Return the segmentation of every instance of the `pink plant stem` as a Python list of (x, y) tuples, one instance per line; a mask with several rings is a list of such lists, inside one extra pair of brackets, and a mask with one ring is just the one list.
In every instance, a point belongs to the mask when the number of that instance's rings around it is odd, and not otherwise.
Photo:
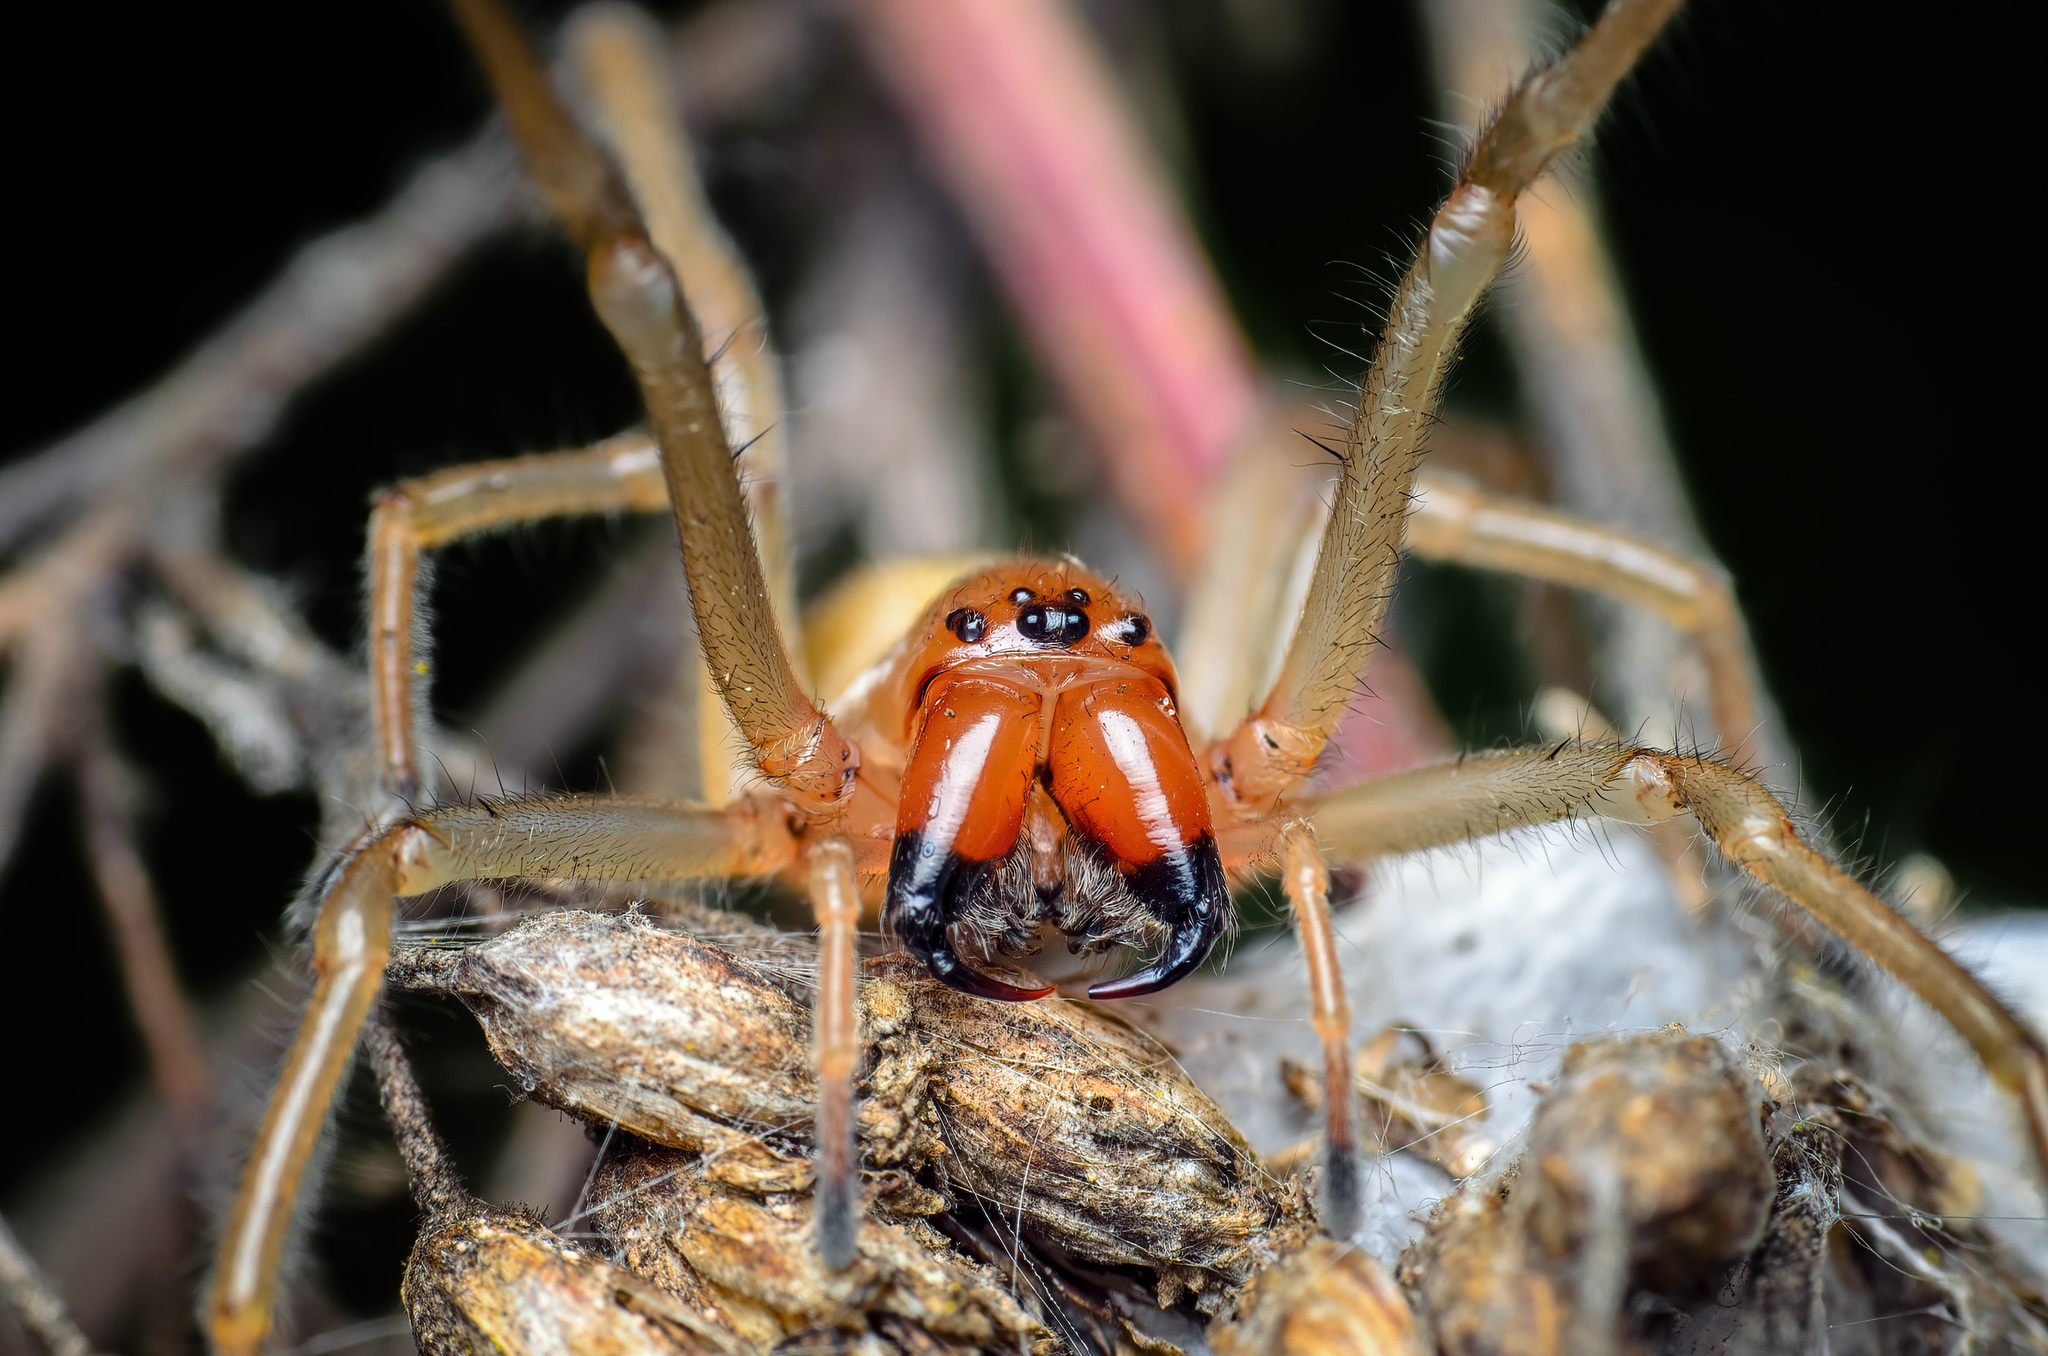
[(1063, 0), (857, 0), (852, 6), (874, 55), (949, 182), (1048, 370), (1157, 547), (1185, 578), (1200, 555), (1207, 492), (1233, 444), (1249, 431), (1262, 398), (1261, 377), (1178, 204), (1100, 54)]

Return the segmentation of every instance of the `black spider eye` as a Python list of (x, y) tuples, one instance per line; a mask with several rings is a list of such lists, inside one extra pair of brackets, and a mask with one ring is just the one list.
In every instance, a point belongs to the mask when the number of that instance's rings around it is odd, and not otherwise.
[(987, 632), (987, 621), (983, 614), (973, 609), (959, 608), (948, 614), (944, 624), (961, 642), (971, 644), (979, 642)]
[(1086, 613), (1060, 605), (1050, 606), (1035, 604), (1019, 613), (1017, 624), (1019, 633), (1026, 639), (1035, 643), (1068, 646), (1086, 638), (1090, 625)]
[(1068, 602), (1080, 607), (1085, 607), (1090, 604), (1091, 598), (1087, 591), (1077, 587), (1067, 591), (1065, 597)]
[(1120, 643), (1134, 647), (1145, 644), (1151, 633), (1151, 624), (1148, 617), (1141, 614), (1136, 614), (1124, 619), (1120, 624)]
[(1008, 599), (1012, 604), (1021, 605), (1032, 601), (1035, 596), (1031, 589), (1023, 587), (1018, 587), (1011, 592)]

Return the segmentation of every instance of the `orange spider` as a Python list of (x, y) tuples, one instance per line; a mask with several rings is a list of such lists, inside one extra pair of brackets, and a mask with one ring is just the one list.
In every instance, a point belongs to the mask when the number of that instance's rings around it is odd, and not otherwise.
[[(1331, 934), (1325, 853), (1351, 863), (1581, 815), (1645, 824), (1689, 812), (1728, 857), (1888, 969), (1951, 1021), (2026, 1108), (2037, 1153), (2048, 1157), (2048, 1055), (2037, 1038), (1942, 950), (1801, 839), (1768, 791), (1724, 762), (1627, 746), (1580, 744), (1479, 754), (1310, 799), (1303, 789), (1365, 671), (1404, 542), (1422, 441), (1464, 325), (1510, 252), (1517, 196), (1588, 130), (1613, 90), (1676, 7), (1676, 0), (1618, 0), (1563, 61), (1523, 83), (1487, 130), (1402, 281), (1361, 392), (1311, 581), (1276, 678), (1253, 712), (1214, 739), (1182, 721), (1177, 674), (1145, 613), (1112, 583), (1071, 562), (1009, 561), (955, 581), (827, 713), (803, 686), (777, 614), (787, 586), (765, 569), (719, 404), (760, 399), (763, 383), (710, 365), (683, 285), (693, 274), (664, 218), (673, 209), (644, 138), (615, 136), (618, 171), (563, 111), (524, 38), (491, 0), (455, 1), (548, 205), (587, 257), (590, 296), (638, 377), (651, 431), (585, 451), (448, 471), (385, 496), (373, 520), (371, 665), (379, 747), (393, 791), (414, 793), (413, 586), (421, 551), (478, 525), (565, 512), (673, 508), (707, 673), (765, 786), (718, 806), (628, 797), (562, 796), (445, 806), (395, 817), (364, 832), (316, 882), (315, 991), (247, 1166), (210, 1289), (210, 1335), (222, 1352), (254, 1352), (268, 1330), (282, 1245), (324, 1118), (384, 977), (395, 900), (457, 881), (531, 876), (683, 881), (785, 873), (806, 885), (822, 933), (814, 1033), (818, 1068), (816, 1242), (828, 1266), (853, 1259), (859, 1214), (852, 1101), (860, 1051), (854, 977), (862, 877), (886, 877), (882, 921), (940, 980), (980, 997), (1025, 1002), (1052, 991), (1000, 981), (962, 953), (1025, 950), (1043, 923), (1088, 951), (1123, 943), (1157, 948), (1149, 964), (1089, 991), (1102, 1000), (1151, 993), (1193, 971), (1231, 921), (1228, 875), (1279, 866), (1308, 960), (1315, 1026), (1325, 1045), (1326, 1148), (1320, 1188), (1324, 1227), (1345, 1238), (1360, 1218), (1347, 1007)], [(1553, 517), (1535, 536), (1471, 513), (1447, 536), (1476, 558), (1527, 566), (1539, 536), (1555, 576), (1653, 603), (1684, 571), (1640, 544)]]

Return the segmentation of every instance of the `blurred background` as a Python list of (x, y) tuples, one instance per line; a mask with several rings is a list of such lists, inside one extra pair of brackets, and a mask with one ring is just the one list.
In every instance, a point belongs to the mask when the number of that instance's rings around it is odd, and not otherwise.
[[(1904, 5), (1696, 0), (1621, 96), (1567, 194), (1604, 224), (1698, 537), (1733, 575), (1789, 759), (1778, 771), (1849, 852), (1879, 869), (1928, 853), (1954, 875), (1966, 909), (2044, 903), (2026, 761), (2041, 687), (2025, 636), (2038, 625), (2032, 223), (2017, 203), (2032, 164), (2016, 44), (1993, 17)], [(800, 591), (811, 598), (858, 561), (916, 550), (1071, 549), (1138, 582), (1170, 619), (1179, 595), (1017, 320), (946, 183), (835, 8), (792, 0), (668, 6), (704, 84), (684, 93), (712, 200), (758, 279), (788, 371)], [(472, 137), (488, 101), (441, 10), (420, 0), (343, 6), (45, 7), (15, 15), (5, 102), (12, 208), (5, 219), (10, 348), (4, 457), (27, 458), (148, 385), (264, 288), (308, 240), (380, 209), (413, 169)], [(1187, 212), (1258, 363), (1304, 402), (1341, 397), (1391, 282), (1449, 181), (1472, 105), (1449, 98), (1426, 15), (1412, 0), (1094, 0), (1079, 7)], [(231, 559), (278, 584), (333, 652), (360, 655), (363, 533), (372, 489), (445, 464), (588, 443), (636, 418), (628, 374), (586, 308), (574, 259), (545, 227), (492, 230), (384, 332), (303, 390), (224, 479), (218, 530)], [(60, 770), (34, 789), (0, 887), (0, 999), (13, 1113), (0, 1118), (0, 1213), (54, 1238), (86, 1182), (111, 1179), (122, 1118), (145, 1118), (145, 1063), (93, 893), (75, 801)], [(211, 1022), (232, 1024), (251, 975), (284, 946), (279, 917), (312, 856), (322, 808), (308, 785), (259, 795), (221, 759), (206, 728), (118, 662), (106, 696), (178, 977)], [(552, 523), (446, 551), (436, 573), (436, 713), (451, 730), (482, 723), (522, 665), (667, 526), (654, 520)], [(1540, 590), (1455, 569), (1415, 567), (1400, 609), (1401, 634), (1455, 740), (1478, 747), (1524, 735), (1539, 685), (1563, 682), (1619, 715), (1588, 648), (1592, 621)], [(1546, 462), (1508, 298), (1488, 311), (1450, 393), (1460, 468), (1516, 495), (1568, 499)], [(412, 1212), (389, 1162), (351, 1159), (315, 1246), (341, 1318), (385, 1312)], [(541, 781), (600, 788), (620, 753), (615, 714), (547, 753)], [(171, 1350), (191, 1335), (161, 1313), (198, 1274), (190, 1259), (150, 1319), (130, 1296), (120, 1322), (138, 1345)], [(486, 1072), (459, 1092), (480, 1109), (504, 1103)], [(569, 6), (523, 4), (535, 31), (550, 31)], [(443, 1042), (453, 1063), (472, 1041), (451, 1018)]]

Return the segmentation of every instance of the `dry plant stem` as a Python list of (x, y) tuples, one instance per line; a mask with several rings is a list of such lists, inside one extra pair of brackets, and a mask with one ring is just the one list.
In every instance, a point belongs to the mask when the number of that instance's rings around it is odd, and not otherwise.
[(714, 685), (755, 757), (757, 768), (800, 807), (814, 814), (833, 814), (852, 788), (856, 752), (803, 690), (782, 639), (737, 481), (698, 327), (672, 270), (645, 235), (632, 202), (604, 158), (567, 119), (526, 39), (501, 10), (483, 0), (455, 0), (454, 7), (522, 144), (535, 180), (567, 234), (586, 252), (590, 293), (595, 308), (634, 368), (661, 456), (677, 523), (699, 636)]
[(404, 483), (378, 496), (369, 527), (370, 583), (369, 660), (378, 755), (388, 790), (409, 802), (418, 795), (418, 697), (427, 668), (420, 645), (417, 597), (421, 553), (485, 530), (554, 516), (616, 512), (657, 512), (668, 505), (656, 448), (644, 434), (626, 434), (587, 449), (457, 467)]
[(124, 786), (124, 772), (99, 720), (93, 718), (82, 735), (75, 762), (84, 827), (93, 875), (108, 921), (136, 1025), (144, 1041), (157, 1091), (186, 1136), (202, 1129), (212, 1105), (211, 1078), (197, 1022), (179, 983), (163, 929), (159, 904), (135, 841)]
[(92, 1356), (93, 1347), (68, 1314), (61, 1297), (24, 1249), (4, 1218), (0, 1218), (0, 1301), (4, 1301), (23, 1329), (46, 1347), (51, 1356)]
[(1759, 706), (1752, 679), (1747, 635), (1724, 573), (1627, 532), (1595, 524), (1531, 504), (1488, 495), (1459, 480), (1422, 473), (1416, 479), (1417, 502), (1406, 523), (1406, 546), (1419, 556), (1522, 575), (1600, 595), (1658, 616), (1692, 640), (1707, 671), (1711, 716), (1731, 762), (1747, 766), (1758, 758)]
[(325, 878), (313, 940), (314, 988), (305, 1018), (272, 1094), (227, 1225), (209, 1297), (209, 1330), (217, 1351), (233, 1354), (257, 1352), (271, 1323), (278, 1266), (304, 1178), (334, 1096), (351, 1062), (357, 1034), (377, 997), (388, 957), (394, 899), (460, 880), (535, 877), (689, 880), (772, 872), (794, 859), (794, 844), (780, 818), (747, 801), (718, 810), (647, 800), (572, 796), (450, 807), (367, 832)]
[(1335, 1239), (1349, 1240), (1363, 1224), (1363, 1182), (1350, 1042), (1351, 1014), (1339, 964), (1330, 910), (1328, 869), (1314, 828), (1304, 819), (1292, 819), (1280, 829), (1283, 881), (1293, 912), (1309, 979), (1312, 1021), (1323, 1046), (1325, 1070), (1323, 1096), (1326, 1121), (1319, 1206), (1324, 1229)]
[(2048, 1051), (2042, 1040), (1936, 943), (1802, 839), (1780, 802), (1753, 776), (1714, 759), (1674, 755), (1630, 746), (1564, 744), (1551, 749), (1498, 751), (1361, 784), (1321, 800), (1314, 807), (1317, 830), (1339, 861), (1359, 861), (1466, 841), (1534, 824), (1594, 816), (1648, 826), (1689, 811), (1726, 858), (1850, 944), (1926, 1002), (1971, 1045), (1994, 1080), (2018, 1100), (2027, 1120), (2037, 1171), (2048, 1171)]
[(865, 41), (935, 155), (1044, 362), (1159, 552), (1185, 578), (1200, 563), (1204, 491), (1258, 412), (1259, 379), (1212, 274), (1117, 88), (1068, 6), (1056, 0), (969, 0), (941, 5), (915, 0), (864, 0), (852, 8)]
[(419, 170), (388, 207), (374, 217), (334, 232), (301, 250), (267, 291), (154, 387), (46, 450), (0, 474), (0, 550), (63, 519), (78, 506), (134, 480), (145, 466), (199, 475), (266, 437), (287, 401), (304, 385), (369, 340), (414, 302), (472, 245), (513, 218), (520, 194), (502, 140), (488, 136)]
[(855, 1067), (859, 1042), (858, 1014), (855, 1000), (856, 940), (860, 909), (860, 893), (851, 846), (840, 840), (828, 838), (809, 847), (809, 892), (820, 931), (818, 985), (813, 1035), (818, 1085), (814, 1132), (818, 1155), (815, 1197), (817, 1249), (826, 1268), (842, 1271), (855, 1261), (859, 1212), (856, 1131), (853, 1108)]
[(103, 608), (108, 577), (117, 567), (133, 524), (129, 514), (119, 509), (101, 509), (0, 584), (0, 652), (9, 660), (5, 694), (0, 700), (0, 868), (9, 861), (36, 785), (77, 725), (72, 695), (96, 687), (100, 655), (87, 630)]
[(1309, 775), (1364, 673), (1391, 594), (1413, 479), (1444, 374), (1477, 302), (1507, 257), (1515, 227), (1514, 201), (1555, 157), (1589, 132), (1614, 87), (1676, 9), (1678, 0), (1619, 0), (1559, 65), (1529, 77), (1476, 144), (1470, 164), (1430, 227), (1417, 258), (1399, 285), (1375, 357), (1358, 393), (1358, 416), (1342, 450), (1343, 469), (1304, 608), (1278, 677), (1260, 708), (1218, 752), (1217, 773), (1228, 794), (1250, 813), (1262, 810), (1280, 793)]
[(380, 1005), (371, 1010), (364, 1030), (364, 1043), (378, 1081), (380, 1100), (407, 1168), (411, 1192), (419, 1209), (430, 1215), (449, 1214), (472, 1200), (437, 1130), (389, 1010)]

